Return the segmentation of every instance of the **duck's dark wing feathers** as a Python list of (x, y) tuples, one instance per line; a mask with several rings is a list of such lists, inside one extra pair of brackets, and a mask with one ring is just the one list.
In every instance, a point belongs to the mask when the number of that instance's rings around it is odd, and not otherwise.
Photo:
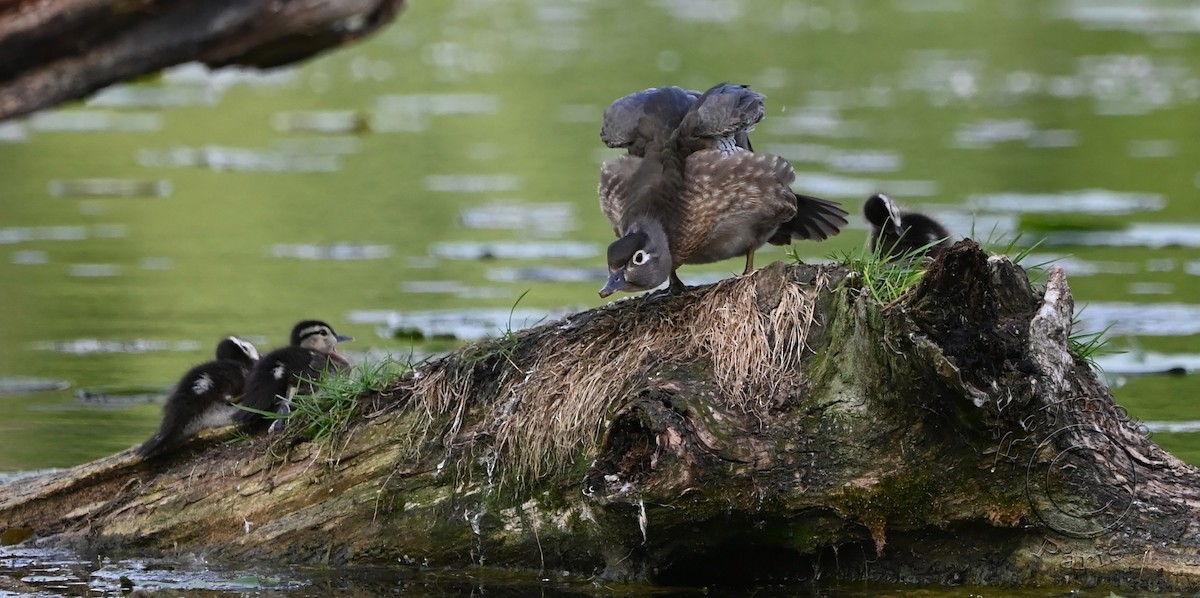
[(664, 139), (675, 130), (695, 99), (690, 92), (674, 86), (648, 89), (625, 96), (615, 101), (605, 110), (600, 133), (602, 141), (609, 147), (627, 149), (630, 155), (644, 156), (646, 145), (655, 139)]
[(745, 134), (749, 129), (762, 120), (765, 114), (764, 96), (742, 85), (725, 84), (714, 85), (699, 98), (685, 117), (681, 133), (701, 137), (713, 138), (730, 136), (739, 133)]
[(831, 236), (837, 235), (848, 222), (847, 217), (848, 213), (837, 203), (806, 195), (796, 194), (797, 210), (796, 215), (790, 220), (782, 224), (777, 231), (768, 241), (775, 245), (788, 245), (794, 240), (800, 239), (818, 241), (824, 240)]

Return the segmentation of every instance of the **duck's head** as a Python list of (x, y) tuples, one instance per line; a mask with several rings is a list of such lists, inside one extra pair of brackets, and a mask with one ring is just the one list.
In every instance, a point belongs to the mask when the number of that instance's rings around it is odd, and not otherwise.
[(325, 353), (335, 353), (337, 342), (344, 342), (353, 341), (352, 337), (337, 334), (328, 323), (317, 320), (306, 320), (295, 325), (291, 334), (290, 345), (301, 347)]
[(229, 336), (218, 343), (216, 350), (216, 356), (217, 360), (232, 360), (241, 362), (250, 365), (258, 360), (260, 356), (255, 346), (250, 342), (235, 336)]
[(608, 265), (610, 274), (606, 283), (599, 293), (600, 297), (607, 297), (618, 291), (632, 292), (652, 289), (666, 281), (673, 270), (673, 262), (662, 226), (652, 226), (642, 230), (632, 230), (623, 237), (612, 243), (608, 248)]
[(881, 232), (886, 231), (898, 237), (902, 235), (903, 231), (901, 227), (901, 213), (899, 207), (891, 198), (884, 194), (878, 193), (868, 198), (864, 205), (864, 215), (867, 220), (876, 230)]

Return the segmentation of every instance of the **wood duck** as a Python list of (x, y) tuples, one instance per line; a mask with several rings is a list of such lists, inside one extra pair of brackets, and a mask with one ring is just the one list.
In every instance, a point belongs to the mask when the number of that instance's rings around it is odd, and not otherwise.
[(599, 294), (604, 298), (617, 291), (637, 291), (653, 288), (670, 279), (672, 292), (685, 288), (674, 271), (681, 265), (709, 263), (738, 255), (746, 255), (744, 274), (753, 271), (753, 254), (763, 243), (788, 244), (795, 238), (821, 240), (838, 233), (847, 222), (846, 213), (835, 203), (793, 193), (794, 170), (781, 156), (753, 153), (747, 133), (764, 117), (763, 96), (741, 85), (720, 84), (699, 95), (675, 87), (653, 88), (618, 99), (606, 110), (600, 138), (611, 147), (626, 147), (628, 154), (602, 165), (599, 189), (601, 207), (619, 239), (608, 247), (609, 279)]
[[(336, 350), (337, 343), (351, 341), (352, 337), (338, 335), (329, 324), (318, 320), (306, 320), (298, 323), (292, 329), (289, 346), (277, 349), (269, 353), (257, 362), (247, 377), (244, 397), (240, 405), (259, 411), (272, 412), (285, 416), (291, 412), (291, 401), (297, 393), (312, 393), (312, 382), (318, 380), (326, 371), (346, 371), (350, 366), (349, 361)], [(259, 413), (247, 410), (239, 410), (233, 418), (245, 428), (259, 428), (268, 419)], [(282, 429), (284, 418), (274, 420), (270, 427), (271, 433)]]
[(871, 250), (891, 259), (922, 253), (935, 253), (949, 245), (950, 232), (941, 224), (932, 218), (919, 213), (902, 210), (894, 200), (883, 194), (874, 194), (864, 203), (863, 214), (871, 226), (870, 243)]
[(218, 343), (215, 360), (195, 366), (180, 379), (164, 406), (164, 415), (159, 431), (136, 450), (144, 458), (154, 457), (201, 430), (230, 424), (237, 409), (232, 405), (242, 396), (247, 374), (260, 356), (252, 343), (231, 335)]

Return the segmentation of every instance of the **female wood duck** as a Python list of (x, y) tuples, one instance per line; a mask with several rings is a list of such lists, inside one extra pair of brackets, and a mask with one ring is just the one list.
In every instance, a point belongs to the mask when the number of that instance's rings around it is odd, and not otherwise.
[(248, 372), (260, 357), (253, 343), (231, 336), (221, 340), (216, 349), (216, 359), (194, 367), (181, 378), (164, 406), (164, 415), (159, 431), (136, 450), (144, 458), (154, 457), (203, 429), (228, 425), (237, 409), (232, 405), (241, 397)]
[[(258, 411), (278, 413), (285, 416), (291, 412), (291, 400), (297, 393), (312, 393), (312, 382), (318, 380), (326, 371), (344, 371), (350, 367), (349, 361), (336, 350), (337, 343), (351, 341), (352, 337), (338, 335), (329, 324), (318, 320), (304, 320), (295, 325), (291, 333), (289, 346), (272, 351), (257, 362), (247, 377), (244, 396), (241, 405)], [(252, 428), (258, 427), (268, 419), (254, 411), (240, 410), (234, 416), (235, 420), (245, 427)], [(284, 418), (274, 420), (270, 427), (272, 432), (282, 429)]]
[(902, 210), (894, 200), (883, 194), (876, 194), (867, 199), (863, 209), (865, 217), (871, 226), (870, 243), (871, 250), (891, 259), (922, 253), (934, 254), (949, 245), (950, 232), (939, 222), (923, 214)]
[(835, 203), (793, 193), (794, 170), (781, 156), (752, 153), (748, 133), (764, 116), (763, 96), (741, 85), (720, 84), (697, 96), (676, 87), (653, 88), (619, 99), (606, 110), (600, 137), (611, 147), (626, 147), (629, 154), (603, 164), (599, 188), (600, 204), (619, 239), (608, 247), (609, 279), (599, 294), (604, 298), (617, 291), (635, 291), (653, 288), (670, 279), (672, 292), (685, 288), (674, 271), (683, 264), (704, 264), (739, 255), (746, 255), (745, 275), (753, 270), (753, 253), (764, 243), (787, 245), (795, 238), (821, 240), (838, 233), (847, 222), (846, 213)]

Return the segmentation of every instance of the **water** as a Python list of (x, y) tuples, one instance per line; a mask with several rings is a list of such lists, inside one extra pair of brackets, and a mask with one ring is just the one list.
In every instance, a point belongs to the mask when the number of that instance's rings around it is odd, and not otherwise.
[[(1109, 330), (1112, 347), (1155, 356), (1154, 363), (1190, 362), (1200, 337), (1192, 317), (1200, 310), (1200, 151), (1193, 126), (1200, 95), (1200, 47), (1193, 5), (1177, 2), (1050, 0), (904, 0), (856, 5), (828, 0), (778, 0), (638, 3), (585, 0), (415, 3), (378, 37), (298, 66), (265, 73), (184, 65), (137, 85), (112, 88), (85, 102), (0, 125), (0, 401), (0, 472), (67, 467), (124, 449), (146, 439), (158, 425), (157, 396), (228, 333), (241, 335), (268, 349), (283, 343), (293, 322), (316, 316), (358, 339), (347, 348), (362, 356), (428, 354), (418, 336), (473, 338), (536, 322), (546, 314), (600, 305), (604, 248), (613, 235), (595, 203), (598, 163), (615, 154), (598, 140), (599, 118), (608, 102), (625, 93), (664, 83), (700, 89), (723, 79), (749, 83), (768, 96), (768, 115), (753, 136), (757, 147), (795, 160), (799, 190), (841, 201), (856, 217), (867, 194), (880, 191), (943, 219), (959, 235), (989, 240), (999, 249), (1019, 233), (1023, 245), (1048, 238), (1026, 264), (1058, 261), (1070, 275), (1086, 331)], [(1200, 421), (1195, 369), (1112, 373), (1115, 395), (1134, 417), (1156, 423), (1155, 438), (1184, 459), (1200, 464), (1200, 430), (1175, 423)], [(796, 245), (799, 256), (813, 261), (863, 244), (865, 231), (857, 217), (846, 232), (826, 243)], [(693, 285), (741, 271), (733, 261), (680, 272)], [(785, 259), (783, 251), (769, 248), (756, 263)], [(147, 400), (82, 401), (88, 397), (152, 397)], [(421, 315), (406, 335), (401, 314)]]

